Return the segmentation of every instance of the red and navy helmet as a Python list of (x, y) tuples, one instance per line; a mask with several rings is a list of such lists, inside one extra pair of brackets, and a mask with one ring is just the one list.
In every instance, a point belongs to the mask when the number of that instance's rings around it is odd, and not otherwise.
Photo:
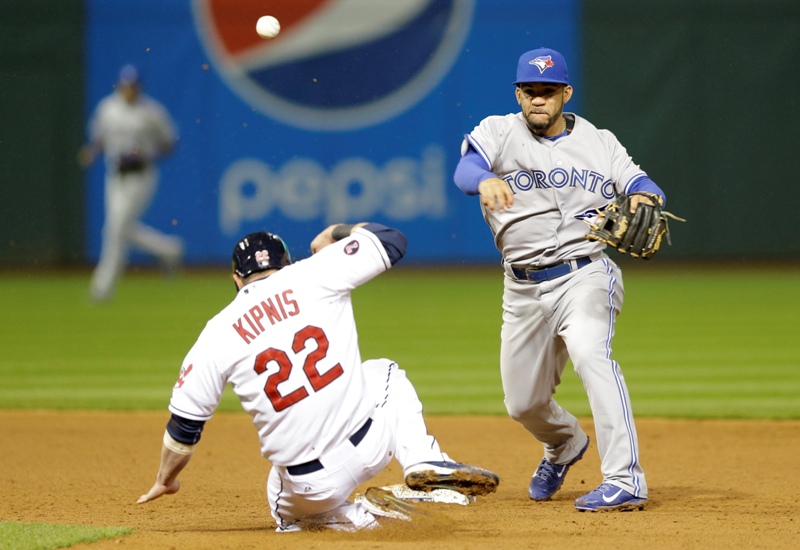
[(232, 256), (232, 268), (235, 273), (244, 278), (252, 274), (270, 269), (280, 269), (292, 263), (291, 256), (285, 243), (278, 235), (263, 231), (251, 233), (245, 236), (235, 245)]

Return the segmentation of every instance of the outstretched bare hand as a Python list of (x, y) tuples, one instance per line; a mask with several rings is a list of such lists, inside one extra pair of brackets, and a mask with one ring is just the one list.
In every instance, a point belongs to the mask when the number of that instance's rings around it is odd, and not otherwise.
[(142, 504), (156, 499), (164, 495), (173, 494), (178, 492), (180, 488), (180, 483), (176, 478), (172, 482), (167, 485), (161, 483), (157, 481), (149, 491), (149, 492), (139, 497), (136, 504)]

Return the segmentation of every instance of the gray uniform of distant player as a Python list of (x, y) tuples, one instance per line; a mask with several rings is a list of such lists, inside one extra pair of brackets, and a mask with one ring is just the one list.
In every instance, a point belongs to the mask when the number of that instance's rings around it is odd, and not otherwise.
[[(126, 265), (131, 246), (154, 255), (167, 267), (176, 267), (183, 254), (184, 244), (180, 237), (165, 234), (140, 221), (156, 193), (158, 181), (158, 170), (154, 162), (166, 151), (170, 150), (177, 139), (174, 122), (163, 105), (145, 94), (137, 94), (131, 101), (122, 94), (122, 87), (138, 85), (138, 76), (130, 66), (123, 68), (117, 90), (99, 103), (89, 123), (90, 142), (105, 154), (106, 167), (105, 186), (105, 218), (100, 259), (92, 277), (91, 292), (96, 301), (109, 298)], [(125, 169), (121, 159), (134, 154), (142, 162), (132, 169)]]
[[(611, 202), (616, 193), (639, 191), (663, 193), (634, 162), (611, 132), (599, 129), (582, 117), (564, 112), (569, 132), (554, 140), (532, 134), (521, 113), (486, 117), (465, 139), (462, 145), (462, 162), (474, 162), (506, 182), (514, 195), (513, 206), (503, 211), (491, 211), (482, 205), (483, 215), (491, 229), (498, 249), (502, 252), (505, 271), (501, 339), (501, 373), (507, 411), (544, 445), (546, 459), (555, 464), (567, 464), (579, 458), (589, 439), (574, 416), (559, 406), (553, 397), (567, 361), (571, 359), (587, 393), (594, 419), (603, 480), (646, 500), (647, 486), (640, 462), (637, 438), (627, 387), (618, 363), (611, 357), (616, 318), (622, 307), (624, 292), (620, 269), (603, 251), (606, 245), (584, 239), (589, 226), (583, 221)], [(562, 274), (539, 282), (526, 279), (526, 268), (547, 278), (539, 269), (558, 266)], [(456, 182), (467, 194), (477, 194), (477, 182), (471, 189), (456, 170)]]

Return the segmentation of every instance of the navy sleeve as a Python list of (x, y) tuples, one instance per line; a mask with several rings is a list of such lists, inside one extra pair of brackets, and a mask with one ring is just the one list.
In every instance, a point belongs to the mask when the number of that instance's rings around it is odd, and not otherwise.
[(488, 170), (490, 169), (483, 157), (470, 147), (467, 151), (461, 158), (456, 168), (454, 175), (454, 182), (466, 195), (475, 195), (479, 194), (478, 187), (481, 181), (498, 176)]
[(200, 421), (187, 419), (174, 414), (172, 414), (168, 423), (166, 429), (170, 436), (175, 440), (183, 444), (192, 445), (196, 444), (200, 439), (202, 431), (204, 427), (205, 421)]
[(403, 233), (396, 229), (385, 226), (381, 224), (373, 223), (367, 223), (363, 228), (371, 232), (378, 238), (385, 249), (391, 263), (391, 265), (395, 265), (405, 254), (407, 246), (407, 238)]
[(656, 183), (647, 176), (641, 176), (628, 184), (627, 194), (642, 193), (652, 193), (661, 197), (662, 201), (662, 207), (666, 207), (666, 198), (664, 193)]

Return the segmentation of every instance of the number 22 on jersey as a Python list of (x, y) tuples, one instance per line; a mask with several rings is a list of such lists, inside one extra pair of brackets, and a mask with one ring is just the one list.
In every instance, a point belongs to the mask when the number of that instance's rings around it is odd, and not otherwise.
[[(277, 413), (307, 397), (309, 393), (305, 387), (298, 388), (283, 396), (277, 386), (289, 378), (293, 365), (291, 360), (286, 351), (271, 347), (256, 356), (254, 367), (255, 372), (260, 375), (266, 372), (270, 362), (275, 362), (279, 370), (268, 376), (264, 389), (266, 395)], [(323, 330), (313, 326), (307, 326), (295, 334), (292, 344), (292, 351), (296, 354), (306, 349), (309, 340), (313, 340), (316, 344), (316, 349), (308, 354), (303, 364), (303, 371), (315, 392), (319, 391), (344, 373), (341, 364), (337, 363), (321, 376), (317, 368), (317, 363), (326, 357), (329, 345), (329, 341)]]

